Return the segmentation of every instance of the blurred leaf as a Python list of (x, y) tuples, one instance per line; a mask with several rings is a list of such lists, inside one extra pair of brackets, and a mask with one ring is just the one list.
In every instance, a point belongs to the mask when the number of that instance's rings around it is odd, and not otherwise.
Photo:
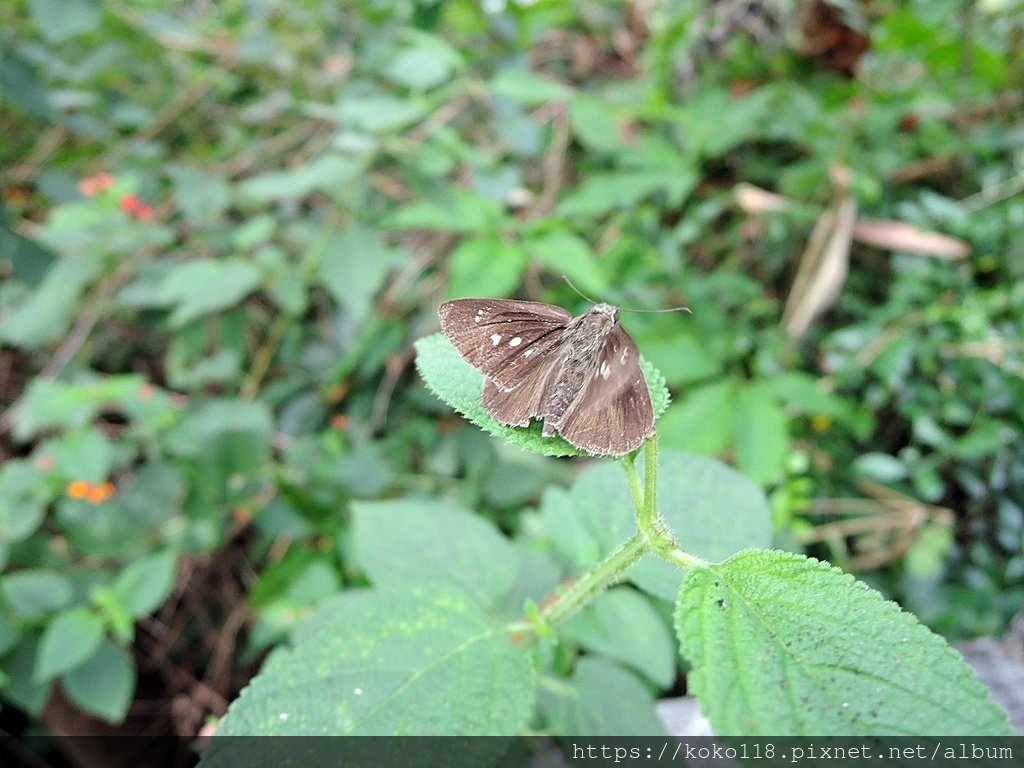
[(760, 483), (768, 485), (778, 482), (782, 479), (790, 449), (787, 417), (769, 390), (755, 383), (740, 387), (735, 401), (735, 457), (737, 468)]
[[(220, 722), (218, 736), (243, 735), (516, 735), (525, 726), (533, 707), (533, 671), (528, 652), (511, 644), (502, 628), (490, 624), (474, 601), (454, 591), (427, 589), (408, 584), (396, 590), (351, 590), (323, 604), (314, 616), (296, 632), (295, 647), (274, 653)], [(229, 744), (215, 739), (204, 757), (204, 767), (217, 766)]]
[(457, 298), (477, 296), (500, 297), (509, 296), (520, 283), (522, 270), (525, 266), (526, 256), (521, 248), (498, 237), (480, 237), (465, 240), (449, 255), (449, 277), (447, 293), (448, 298)]
[(78, 258), (62, 258), (47, 272), (42, 284), (17, 306), (0, 315), (0, 341), (30, 349), (35, 349), (65, 337), (84, 290), (99, 276), (101, 268), (99, 260), (88, 255)]
[(704, 455), (722, 454), (732, 444), (734, 429), (734, 414), (736, 385), (730, 378), (718, 382), (691, 389), (676, 402), (672, 403), (659, 424), (658, 430), (665, 445)]
[(676, 626), (683, 655), (694, 664), (688, 682), (718, 735), (792, 734), (797, 735), (1011, 735), (1006, 715), (992, 700), (963, 657), (894, 603), (830, 565), (782, 551), (751, 551), (738, 554), (725, 563), (691, 570), (682, 587), (676, 614)]
[[(418, 340), (415, 344), (417, 369), (431, 391), (473, 423), (508, 443), (541, 455), (556, 456), (586, 455), (558, 436), (547, 438), (541, 436), (542, 425), (536, 420), (527, 428), (511, 427), (497, 423), (485, 410), (482, 403), (483, 375), (463, 359), (443, 334), (438, 333)], [(669, 396), (659, 372), (643, 359), (641, 364), (651, 395), (655, 418), (659, 417), (668, 405)]]
[(223, 178), (185, 165), (169, 165), (164, 169), (173, 182), (175, 200), (185, 218), (195, 224), (213, 223), (221, 218), (231, 202), (231, 188)]
[(57, 614), (47, 625), (42, 635), (37, 654), (34, 675), (36, 680), (42, 683), (73, 670), (86, 661), (97, 651), (103, 639), (104, 630), (102, 621), (93, 611), (85, 607), (77, 607)]
[(401, 500), (372, 503), (356, 503), (352, 505), (352, 545), (355, 564), (365, 571), (375, 586), (393, 588), (437, 580), (454, 584), (485, 607), (494, 605), (509, 591), (517, 576), (520, 561), (512, 545), (486, 520), (465, 510), (437, 502)]
[(580, 660), (569, 679), (554, 685), (541, 687), (540, 707), (553, 733), (570, 736), (630, 737), (666, 735), (664, 728), (655, 714), (653, 697), (642, 682), (613, 661), (589, 656)]
[(80, 427), (90, 422), (102, 408), (118, 405), (130, 413), (137, 408), (141, 411), (152, 408), (155, 412), (163, 411), (165, 403), (154, 388), (138, 375), (118, 375), (71, 383), (50, 379), (36, 378), (31, 381), (20, 401), (14, 433), (18, 440), (24, 441), (47, 429), (64, 429)]
[(389, 271), (403, 259), (403, 252), (386, 246), (377, 234), (367, 229), (355, 226), (336, 232), (328, 242), (318, 266), (318, 279), (335, 301), (348, 309), (357, 323), (362, 322), (370, 312), (375, 296), (384, 284)]
[(676, 677), (675, 645), (666, 624), (645, 596), (627, 587), (618, 587), (608, 591), (588, 605), (565, 626), (565, 635), (579, 643), (586, 650), (609, 657), (639, 672), (662, 688), (670, 688)]
[(317, 157), (299, 168), (280, 171), (270, 171), (245, 180), (238, 188), (239, 194), (249, 203), (258, 204), (302, 198), (314, 192), (322, 192), (333, 197), (363, 172), (363, 162), (349, 156), (326, 154)]
[(567, 275), (582, 292), (598, 300), (609, 295), (610, 285), (601, 264), (597, 259), (586, 242), (580, 238), (565, 232), (555, 232), (533, 238), (523, 243), (523, 249), (550, 269), (554, 275)]
[(48, 457), (53, 460), (53, 470), (68, 480), (83, 480), (90, 483), (97, 484), (107, 480), (113, 468), (115, 459), (114, 446), (103, 432), (93, 426), (70, 431), (59, 437), (44, 442), (37, 450), (37, 455)]
[(0, 57), (0, 94), (9, 99), (33, 118), (50, 118), (52, 111), (49, 93), (30, 66), (10, 50), (5, 50)]
[(45, 508), (50, 496), (43, 475), (32, 463), (22, 460), (13, 459), (5, 461), (0, 468), (0, 542), (12, 542), (25, 539), (38, 529), (45, 515)]
[(0, 591), (13, 611), (26, 618), (36, 617), (64, 607), (71, 601), (73, 595), (72, 584), (66, 576), (56, 571), (43, 569), (26, 569), (3, 576), (0, 580)]
[(403, 206), (385, 220), (385, 225), (390, 229), (433, 229), (455, 233), (467, 233), (492, 232), (502, 220), (502, 208), (498, 203), (482, 195), (469, 193), (456, 188), (440, 200), (421, 200)]
[(488, 84), (490, 92), (530, 106), (535, 106), (555, 101), (567, 101), (573, 92), (570, 87), (553, 80), (522, 69), (503, 68)]
[(103, 8), (98, 0), (28, 0), (29, 9), (36, 25), (43, 37), (50, 43), (61, 43), (72, 37), (95, 30), (100, 23)]
[(384, 69), (382, 74), (393, 82), (411, 89), (425, 91), (437, 87), (450, 79), (463, 62), (458, 50), (439, 37), (420, 33), (413, 36), (410, 44), (395, 55)]
[(90, 658), (63, 678), (62, 686), (69, 699), (79, 708), (111, 724), (119, 724), (124, 720), (134, 695), (136, 683), (136, 674), (133, 661), (126, 651), (109, 640), (105, 640)]
[[(387, 134), (397, 132), (420, 120), (425, 114), (424, 106), (410, 99), (381, 94), (355, 95), (345, 93), (336, 108), (336, 114), (340, 122), (349, 127), (361, 129), (373, 134)], [(342, 158), (353, 164), (353, 160)]]
[(249, 262), (240, 258), (217, 260), (203, 260), (187, 262), (176, 265), (169, 271), (160, 284), (159, 292), (161, 300), (176, 305), (168, 321), (172, 327), (179, 328), (199, 317), (225, 309), (241, 301), (259, 285), (262, 278), (261, 270)]
[(37, 644), (33, 641), (19, 643), (12, 652), (0, 660), (0, 670), (7, 677), (0, 691), (5, 701), (11, 702), (29, 714), (39, 718), (50, 696), (52, 685), (48, 683), (39, 683), (33, 677)]
[(642, 199), (659, 190), (664, 190), (677, 198), (684, 198), (696, 185), (698, 178), (694, 169), (679, 167), (665, 170), (624, 171), (592, 175), (563, 197), (556, 210), (558, 215), (570, 218), (600, 215), (615, 209), (632, 207)]
[(908, 470), (905, 464), (895, 457), (880, 453), (873, 452), (860, 455), (854, 462), (854, 470), (858, 474), (883, 483), (904, 479), (908, 476)]
[(173, 586), (177, 570), (177, 553), (168, 550), (148, 555), (132, 562), (119, 574), (114, 585), (114, 590), (122, 605), (136, 618), (144, 617), (160, 607), (169, 595)]

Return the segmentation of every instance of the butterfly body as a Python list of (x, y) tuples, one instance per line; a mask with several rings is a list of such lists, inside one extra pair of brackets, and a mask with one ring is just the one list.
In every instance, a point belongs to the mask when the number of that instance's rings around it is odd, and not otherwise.
[(560, 433), (572, 446), (596, 455), (621, 455), (634, 449), (653, 434), (653, 410), (635, 344), (618, 322), (618, 308), (608, 304), (595, 304), (587, 313), (574, 317), (561, 307), (529, 301), (482, 299), (460, 299), (444, 303), (439, 310), (443, 330), (463, 357), (485, 375), (483, 405), (490, 415), (502, 424), (525, 427), (535, 418), (543, 419), (542, 435), (548, 438)]

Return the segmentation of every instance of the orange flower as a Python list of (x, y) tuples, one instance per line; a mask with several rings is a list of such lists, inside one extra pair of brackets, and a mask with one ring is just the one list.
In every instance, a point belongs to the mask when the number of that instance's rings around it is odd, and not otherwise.
[(86, 498), (92, 505), (97, 505), (107, 500), (113, 496), (116, 489), (113, 484), (108, 481), (98, 485), (94, 485), (90, 486)]
[(119, 201), (119, 205), (122, 211), (130, 217), (140, 221), (151, 221), (154, 217), (154, 209), (134, 195), (126, 194), (121, 197)]
[(83, 499), (87, 497), (92, 487), (88, 482), (80, 480), (74, 480), (67, 485), (66, 491), (66, 495), (73, 499)]
[(92, 176), (81, 179), (78, 184), (78, 189), (81, 194), (87, 197), (92, 197), (99, 193), (107, 190), (111, 188), (115, 181), (114, 177), (109, 173), (105, 172), (101, 172)]

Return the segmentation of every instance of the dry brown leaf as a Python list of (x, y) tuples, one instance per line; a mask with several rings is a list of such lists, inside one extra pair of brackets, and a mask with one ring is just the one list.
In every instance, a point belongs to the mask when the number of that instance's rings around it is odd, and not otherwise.
[(878, 247), (896, 251), (901, 251), (946, 259), (963, 259), (969, 254), (970, 248), (965, 242), (956, 238), (938, 233), (922, 230), (911, 224), (902, 221), (862, 218), (856, 221), (852, 234), (854, 240)]
[(746, 213), (750, 215), (758, 215), (770, 212), (777, 212), (785, 210), (790, 206), (790, 201), (785, 197), (745, 182), (736, 185), (734, 191), (738, 205)]

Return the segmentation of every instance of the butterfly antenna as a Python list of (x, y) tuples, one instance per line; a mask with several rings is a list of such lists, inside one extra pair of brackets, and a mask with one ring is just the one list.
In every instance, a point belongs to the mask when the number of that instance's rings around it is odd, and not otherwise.
[(599, 303), (594, 300), (583, 293), (579, 290), (567, 275), (563, 274), (562, 279), (579, 295), (587, 301), (593, 304)]
[[(674, 312), (681, 311), (692, 314), (692, 312), (688, 307), (682, 306), (665, 309), (637, 309), (625, 308), (619, 307), (620, 311), (643, 313), (653, 313)], [(568, 276), (563, 274), (562, 278), (574, 291), (591, 304), (597, 304), (597, 302), (580, 291), (573, 283)]]

